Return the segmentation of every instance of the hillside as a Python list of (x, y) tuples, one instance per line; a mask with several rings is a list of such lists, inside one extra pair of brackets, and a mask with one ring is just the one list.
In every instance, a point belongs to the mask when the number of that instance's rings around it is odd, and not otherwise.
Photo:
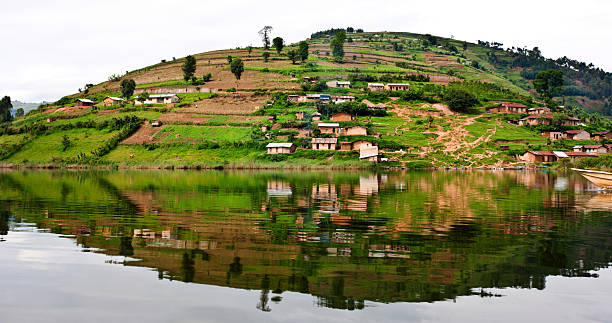
[[(360, 125), (368, 132), (359, 136), (339, 135), (336, 143), (367, 140), (379, 147), (389, 166), (419, 167), (442, 166), (508, 166), (517, 162), (517, 156), (529, 150), (570, 150), (577, 142), (565, 140), (552, 141), (540, 135), (542, 131), (560, 131), (583, 128), (590, 132), (610, 130), (610, 120), (581, 110), (579, 104), (592, 111), (608, 112), (610, 74), (593, 68), (568, 60), (559, 68), (567, 72), (564, 90), (566, 108), (557, 118), (578, 117), (586, 126), (518, 126), (507, 121), (525, 117), (486, 113), (485, 109), (504, 102), (523, 104), (531, 108), (543, 105), (535, 96), (532, 83), (533, 73), (556, 64), (530, 51), (501, 49), (488, 43), (470, 44), (461, 41), (411, 33), (349, 33), (344, 44), (344, 60), (336, 62), (330, 48), (331, 32), (315, 33), (308, 41), (309, 55), (307, 61), (292, 63), (285, 54), (298, 48), (297, 44), (288, 45), (279, 55), (274, 49), (266, 51), (262, 48), (221, 50), (195, 54), (197, 85), (184, 81), (182, 69), (185, 59), (168, 60), (119, 76), (31, 112), (0, 129), (0, 160), (6, 163), (29, 164), (98, 164), (131, 167), (277, 167), (281, 166), (310, 167), (370, 167), (370, 163), (359, 160), (359, 151), (318, 151), (309, 149), (311, 138), (318, 130), (312, 118), (316, 112), (322, 113), (322, 121), (328, 121), (334, 112), (349, 112), (354, 120), (339, 122), (342, 129)], [(478, 101), (477, 105), (462, 113), (451, 111), (443, 98), (450, 88), (470, 92)], [(330, 104), (318, 102), (290, 102), (288, 95), (303, 95), (307, 93), (353, 96), (357, 102)], [(136, 90), (129, 103), (105, 106), (102, 101), (107, 96), (120, 96), (120, 84), (126, 78), (136, 82)], [(133, 99), (144, 91), (149, 94), (176, 93), (180, 99), (179, 103), (135, 105)], [(267, 155), (265, 145), (271, 142), (290, 142), (303, 149), (287, 155)], [(409, 90), (375, 92), (363, 90), (372, 82), (409, 84)], [(228, 56), (244, 61), (244, 72), (237, 81), (229, 67)], [(326, 88), (325, 83), (332, 80), (351, 81), (351, 88)], [(75, 106), (76, 98), (87, 98), (97, 103), (92, 107)], [(384, 105), (385, 109), (369, 108), (361, 101)], [(603, 75), (601, 86), (588, 75)], [(163, 122), (161, 128), (150, 125), (155, 120)], [(209, 73), (212, 79), (205, 82), (199, 78)], [(596, 144), (592, 139), (579, 144)], [(268, 61), (263, 56), (264, 51), (270, 54)]]

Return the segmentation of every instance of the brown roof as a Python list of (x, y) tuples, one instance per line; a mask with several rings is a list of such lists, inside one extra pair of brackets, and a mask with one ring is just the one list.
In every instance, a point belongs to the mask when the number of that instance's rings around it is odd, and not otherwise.
[(568, 156), (579, 156), (592, 157), (596, 157), (596, 155), (591, 154), (583, 152), (566, 152), (564, 153)]
[(609, 133), (609, 131), (599, 131), (601, 132), (596, 132), (592, 134), (594, 135), (605, 135)]
[(567, 120), (574, 121), (580, 121), (580, 119), (571, 117), (570, 117), (568, 118), (567, 119)]
[(584, 145), (583, 147), (587, 149), (596, 149), (604, 146), (600, 145)]
[(528, 153), (529, 153), (540, 156), (555, 156), (555, 154), (553, 152), (549, 151), (528, 151)]
[(572, 134), (577, 134), (582, 132), (586, 130), (568, 130), (566, 131), (565, 132), (565, 133)]
[(506, 106), (509, 107), (523, 108), (527, 108), (527, 106), (520, 104), (501, 104)]
[(527, 117), (525, 118), (529, 119), (546, 118), (553, 118), (553, 115), (551, 114), (545, 114), (543, 115), (530, 115)]

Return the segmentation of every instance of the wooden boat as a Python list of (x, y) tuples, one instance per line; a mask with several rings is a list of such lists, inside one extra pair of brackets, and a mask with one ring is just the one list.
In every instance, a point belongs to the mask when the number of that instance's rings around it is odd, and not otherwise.
[(608, 172), (577, 169), (573, 168), (571, 169), (579, 173), (584, 177), (599, 187), (604, 188), (608, 188), (612, 189), (612, 173)]

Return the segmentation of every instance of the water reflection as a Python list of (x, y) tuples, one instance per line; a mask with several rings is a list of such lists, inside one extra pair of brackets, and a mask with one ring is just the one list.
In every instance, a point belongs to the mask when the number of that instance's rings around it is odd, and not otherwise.
[(28, 221), (56, 233), (74, 235), (78, 244), (105, 254), (124, 257), (123, 265), (155, 268), (160, 279), (262, 291), (254, 307), (265, 312), (271, 310), (271, 302), (282, 302), (282, 292), (289, 291), (312, 294), (318, 306), (350, 310), (364, 310), (366, 301), (391, 302), (429, 302), (455, 298), (462, 295), (500, 296), (486, 293), (485, 289), (511, 287), (545, 289), (547, 276), (592, 277), (591, 271), (607, 266), (612, 258), (612, 215), (610, 195), (601, 194), (578, 176), (528, 172), (442, 172), (372, 173), (182, 172), (0, 172), (0, 236), (7, 234), (11, 222)]

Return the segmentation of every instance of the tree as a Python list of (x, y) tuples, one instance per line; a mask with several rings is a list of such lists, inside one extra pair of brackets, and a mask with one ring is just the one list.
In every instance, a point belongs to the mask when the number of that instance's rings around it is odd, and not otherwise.
[(144, 101), (149, 99), (150, 97), (149, 93), (145, 91), (146, 92), (141, 93), (138, 97), (139, 101), (143, 101), (144, 103)]
[(202, 80), (204, 82), (208, 82), (210, 81), (212, 77), (211, 73), (206, 73), (208, 74), (203, 75)]
[(247, 49), (249, 56), (252, 52), (253, 48), (253, 46), (249, 45), (248, 47), (247, 45)]
[(363, 33), (364, 31), (364, 30), (360, 28), (355, 31), (358, 33)]
[(196, 70), (196, 59), (192, 55), (188, 55), (185, 59), (185, 63), (183, 64), (182, 68), (184, 75), (184, 80), (186, 81), (190, 80), (193, 75), (195, 74)]
[(244, 70), (244, 65), (241, 59), (236, 59), (232, 61), (231, 66), (231, 71), (235, 76), (237, 80), (240, 80), (242, 74)]
[(124, 79), (120, 84), (122, 96), (128, 100), (133, 94), (136, 87), (136, 84), (134, 80), (130, 79)]
[(284, 41), (281, 37), (277, 37), (273, 39), (273, 45), (276, 50), (278, 54), (280, 54), (285, 45), (284, 42)]
[(537, 74), (536, 78), (533, 82), (535, 90), (539, 93), (549, 106), (553, 103), (552, 98), (561, 92), (562, 87), (563, 83), (563, 72), (558, 70), (547, 70), (541, 72)]
[(296, 50), (291, 50), (287, 52), (288, 59), (289, 58), (292, 62), (292, 64), (296, 64), (295, 63), (299, 58), (299, 56)]
[(270, 26), (266, 26), (263, 28), (258, 32), (262, 40), (264, 47), (265, 50), (268, 50), (270, 46), (270, 34), (273, 28)]
[(13, 106), (12, 105), (11, 100), (9, 96), (4, 96), (0, 102), (0, 123), (7, 122), (11, 120), (12, 118), (11, 111)]
[(472, 107), (479, 102), (474, 95), (464, 90), (451, 87), (443, 94), (443, 99), (447, 104), (451, 110), (459, 112), (465, 112), (471, 107)]
[(18, 108), (16, 111), (15, 115), (17, 116), (15, 117), (20, 117), (24, 116), (25, 113), (23, 108)]
[(353, 27), (349, 27), (345, 30), (349, 33), (354, 33), (354, 28)]
[(463, 49), (464, 51), (468, 49), (468, 43), (465, 41), (464, 40), (462, 47), (463, 45)]
[(231, 64), (233, 59), (231, 55), (228, 55), (227, 58), (228, 64)]
[(345, 52), (344, 51), (344, 43), (346, 40), (346, 33), (343, 31), (336, 33), (333, 39), (331, 40), (330, 45), (334, 59), (335, 60), (339, 62), (343, 60)]
[(268, 52), (264, 52), (263, 54), (264, 62), (268, 62), (268, 57), (269, 59), (270, 53)]
[(299, 56), (301, 61), (303, 62), (307, 60), (309, 55), (309, 46), (307, 42), (305, 41), (301, 41), (299, 44), (298, 50), (298, 54)]
[(70, 148), (71, 142), (68, 136), (67, 135), (63, 135), (62, 140), (62, 151), (66, 151), (69, 146)]

